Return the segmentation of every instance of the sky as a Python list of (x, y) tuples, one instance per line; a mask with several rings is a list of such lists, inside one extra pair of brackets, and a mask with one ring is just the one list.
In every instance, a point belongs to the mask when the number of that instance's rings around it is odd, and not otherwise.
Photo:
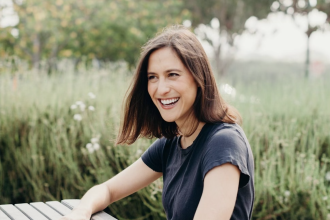
[[(304, 62), (306, 57), (307, 39), (305, 32), (307, 29), (307, 16), (298, 15), (293, 17), (280, 12), (272, 13), (265, 19), (259, 20), (254, 17), (249, 18), (245, 24), (246, 28), (242, 35), (237, 36), (234, 43), (237, 49), (235, 53), (235, 58), (239, 60), (272, 60), (286, 62)], [(330, 26), (329, 24), (325, 26), (326, 31), (317, 31), (312, 34), (310, 38), (310, 47), (311, 61), (314, 62), (330, 63)], [(199, 31), (206, 32), (213, 42), (224, 42), (224, 38), (218, 36), (219, 21), (213, 19), (210, 25), (203, 25), (198, 27), (194, 32), (198, 35)], [(325, 23), (326, 15), (322, 12), (314, 10), (309, 15), (309, 21), (312, 26), (321, 25)], [(203, 45), (209, 56), (212, 56), (212, 47), (201, 39)], [(224, 54), (229, 53), (228, 48), (229, 47), (224, 46), (225, 51)]]
[[(270, 58), (283, 61), (301, 62), (305, 60), (307, 44), (307, 36), (305, 32), (307, 29), (307, 20), (306, 16), (296, 16), (294, 20), (291, 16), (280, 13), (271, 13), (267, 19), (259, 21), (250, 18), (247, 22), (248, 29), (254, 29), (258, 31), (257, 34), (253, 35), (246, 32), (238, 39), (237, 45), (239, 49), (238, 50), (237, 58), (246, 59), (252, 56)], [(327, 31), (317, 31), (312, 34), (310, 38), (310, 42), (311, 60), (315, 61), (326, 62), (330, 62), (330, 29), (329, 26)], [(323, 24), (326, 19), (326, 15), (323, 13), (315, 10), (310, 13), (310, 23), (314, 26)]]

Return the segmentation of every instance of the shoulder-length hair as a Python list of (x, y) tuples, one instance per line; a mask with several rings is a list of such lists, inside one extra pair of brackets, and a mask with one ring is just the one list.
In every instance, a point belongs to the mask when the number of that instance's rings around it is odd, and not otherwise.
[(167, 47), (175, 51), (181, 61), (193, 76), (198, 86), (197, 95), (193, 107), (193, 114), (195, 119), (191, 126), (191, 130), (187, 136), (192, 135), (198, 127), (198, 122), (213, 123), (217, 123), (221, 122), (242, 124), (242, 120), (238, 111), (226, 103), (220, 95), (216, 83), (216, 81), (206, 54), (201, 44), (194, 34), (182, 26), (174, 26), (166, 29), (154, 38), (150, 40), (142, 47), (142, 51), (133, 80), (126, 94), (126, 98), (123, 105), (124, 111), (124, 115), (119, 133), (117, 139), (116, 144), (123, 144), (121, 143), (131, 144), (135, 142), (137, 138), (142, 137), (152, 138), (155, 137), (159, 138), (161, 137), (172, 138), (178, 135), (179, 131), (175, 122), (167, 122), (162, 118), (160, 113), (154, 104), (147, 90), (148, 85), (147, 72), (149, 57), (155, 51), (161, 48)]

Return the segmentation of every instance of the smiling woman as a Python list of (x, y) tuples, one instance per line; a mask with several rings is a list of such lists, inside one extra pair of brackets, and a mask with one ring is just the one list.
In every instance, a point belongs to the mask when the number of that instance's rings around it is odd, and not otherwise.
[[(161, 137), (172, 138), (176, 136), (180, 133), (188, 136), (192, 135), (199, 125), (198, 121), (204, 122), (215, 123), (220, 121), (228, 123), (234, 123), (241, 124), (241, 118), (236, 109), (226, 103), (219, 94), (211, 67), (206, 54), (201, 44), (193, 33), (181, 26), (176, 26), (167, 29), (162, 33), (149, 41), (144, 47), (129, 91), (125, 101), (123, 125), (118, 137), (117, 143), (126, 143), (131, 144), (139, 137)], [(168, 89), (174, 85), (177, 87), (197, 87), (196, 93), (192, 94), (193, 98), (192, 106), (185, 116), (185, 124), (190, 125), (178, 130), (179, 126), (173, 121), (167, 121), (162, 116), (161, 106), (166, 107), (155, 101), (154, 94), (150, 94), (151, 90), (157, 86), (158, 96), (162, 89)], [(158, 100), (162, 99), (175, 98), (171, 96), (175, 90), (163, 97), (157, 97)], [(182, 112), (185, 102), (178, 106)], [(188, 81), (182, 78), (186, 78), (193, 81)]]
[(241, 117), (235, 109), (224, 102), (219, 93), (215, 81), (208, 59), (201, 45), (193, 33), (179, 25), (168, 29), (148, 42), (145, 46), (129, 91), (125, 100), (123, 121), (116, 144), (126, 143), (131, 145), (138, 137), (158, 138), (137, 161), (116, 176), (101, 184), (92, 188), (85, 194), (80, 203), (71, 214), (62, 219), (89, 219), (90, 214), (101, 210), (110, 204), (135, 192), (163, 176), (163, 194), (162, 199), (167, 218), (173, 220), (193, 219), (198, 220), (228, 219), (243, 220), (251, 218), (254, 196), (254, 166), (253, 157), (249, 143), (241, 127)]

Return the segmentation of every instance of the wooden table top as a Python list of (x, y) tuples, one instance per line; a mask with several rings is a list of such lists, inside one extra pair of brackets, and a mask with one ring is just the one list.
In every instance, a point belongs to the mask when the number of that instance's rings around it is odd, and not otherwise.
[[(76, 199), (72, 199), (68, 200), (62, 200), (61, 203), (57, 201), (50, 201), (45, 203), (41, 202), (26, 203), (16, 204), (15, 205), (9, 204), (0, 205), (0, 220), (57, 220), (64, 215), (70, 213), (73, 208), (78, 204), (80, 200)], [(117, 219), (106, 213), (102, 211), (92, 215), (91, 220), (117, 220)]]

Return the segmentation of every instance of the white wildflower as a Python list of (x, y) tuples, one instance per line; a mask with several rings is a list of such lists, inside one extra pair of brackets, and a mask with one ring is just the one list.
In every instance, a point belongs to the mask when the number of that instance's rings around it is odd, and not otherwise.
[(329, 197), (326, 196), (322, 197), (322, 200), (326, 201), (328, 198)]
[(88, 143), (86, 146), (86, 147), (89, 152), (89, 153), (93, 153), (95, 151), (100, 149), (100, 145), (97, 143), (95, 143), (91, 144), (93, 143)]
[(91, 111), (94, 111), (96, 109), (92, 106), (90, 106), (87, 108)]
[(138, 149), (136, 152), (136, 156), (139, 156), (144, 152), (140, 149)]
[(330, 181), (330, 171), (328, 171), (325, 176), (325, 179), (328, 181)]
[(79, 106), (80, 110), (83, 111), (85, 110), (86, 106), (82, 101), (78, 101), (77, 100), (76, 105)]
[(278, 198), (281, 203), (283, 203), (283, 198), (284, 197), (280, 196)]
[(289, 197), (291, 193), (289, 192), (291, 191), (286, 190), (284, 193), (285, 197)]
[(79, 101), (78, 101), (75, 103), (77, 107), (79, 107), (81, 111), (84, 111), (86, 107), (87, 106), (83, 103), (85, 102)]
[(76, 105), (81, 106), (79, 105), (85, 104), (81, 101), (78, 101), (77, 100)]
[(95, 150), (99, 150), (100, 146), (98, 143), (94, 143), (93, 146), (94, 151)]
[(86, 146), (86, 147), (89, 152), (89, 153), (93, 153), (94, 152), (94, 148), (92, 144), (90, 143), (89, 142)]
[(81, 104), (80, 106), (80, 110), (83, 112), (85, 110), (86, 106), (85, 104)]
[(330, 214), (327, 214), (327, 219), (330, 220)]
[(73, 104), (73, 106), (72, 104), (70, 108), (72, 109), (72, 110), (77, 108), (77, 105)]
[(88, 94), (91, 99), (95, 99), (97, 97), (91, 92), (88, 93)]
[(99, 139), (100, 138), (96, 137), (91, 139), (91, 143), (96, 144), (94, 143), (98, 143)]
[(76, 114), (73, 116), (74, 120), (79, 121), (83, 120), (82, 119), (82, 116), (80, 114)]
[(191, 21), (189, 20), (184, 20), (183, 23), (184, 26), (189, 28), (190, 26), (191, 28)]

